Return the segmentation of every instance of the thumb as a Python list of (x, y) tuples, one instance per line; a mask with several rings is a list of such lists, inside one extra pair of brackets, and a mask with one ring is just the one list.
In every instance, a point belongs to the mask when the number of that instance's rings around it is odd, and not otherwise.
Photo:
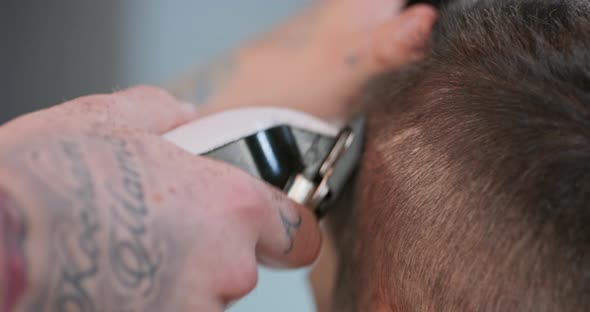
[(321, 235), (317, 218), (311, 209), (298, 204), (289, 199), (286, 194), (269, 186), (263, 185), (263, 200), (266, 206), (271, 207), (271, 213), (267, 214), (268, 218), (263, 224), (259, 232), (259, 236), (256, 247), (256, 255), (259, 261), (264, 264), (279, 267), (297, 267), (310, 264), (317, 258), (321, 245)]
[(391, 70), (406, 65), (423, 57), (425, 47), (430, 37), (433, 25), (436, 20), (437, 14), (436, 9), (428, 5), (414, 5), (406, 10), (395, 18), (384, 24), (377, 30), (375, 42), (376, 64), (379, 68), (379, 71)]

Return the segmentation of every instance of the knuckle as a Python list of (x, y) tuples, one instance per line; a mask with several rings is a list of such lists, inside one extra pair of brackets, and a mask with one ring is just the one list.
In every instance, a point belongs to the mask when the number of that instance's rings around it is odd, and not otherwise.
[(174, 97), (166, 90), (162, 88), (148, 85), (137, 85), (116, 93), (120, 96), (136, 98), (143, 98), (151, 100), (155, 100), (159, 102), (161, 101), (168, 102), (174, 101)]
[(98, 123), (108, 121), (112, 107), (115, 101), (111, 95), (103, 94), (98, 94), (96, 95), (91, 95), (78, 98), (62, 104), (58, 109), (53, 112), (61, 117), (84, 116), (93, 116)]
[(70, 110), (86, 112), (101, 112), (106, 110), (113, 104), (114, 100), (111, 95), (103, 94), (92, 95), (84, 96), (68, 102), (64, 103), (64, 107)]
[[(268, 209), (271, 204), (267, 192), (266, 186), (255, 178), (238, 169), (223, 163), (204, 158), (199, 158), (195, 174), (199, 176), (201, 181), (206, 181), (206, 187), (211, 195), (216, 194), (210, 198), (216, 202), (219, 208), (216, 212), (232, 219), (239, 219), (245, 224), (257, 224), (266, 221), (272, 209)], [(194, 160), (194, 156), (189, 156)]]
[(227, 198), (232, 200), (233, 202), (231, 206), (232, 212), (241, 216), (241, 217), (259, 219), (265, 214), (268, 204), (265, 200), (262, 192), (253, 177), (237, 175), (235, 180), (229, 184), (226, 193)]

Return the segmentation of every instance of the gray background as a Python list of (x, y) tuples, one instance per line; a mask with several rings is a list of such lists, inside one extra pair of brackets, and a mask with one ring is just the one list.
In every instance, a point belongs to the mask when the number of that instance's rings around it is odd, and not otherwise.
[(195, 63), (202, 63), (273, 25), (292, 14), (310, 0), (250, 0), (246, 1), (196, 0), (62, 0), (45, 1), (39, 0), (0, 0), (1, 35), (4, 39), (0, 44), (2, 62), (0, 69), (3, 89), (1, 91), (0, 122), (18, 114), (88, 93), (104, 92), (138, 83), (158, 84), (167, 81)]
[[(159, 84), (171, 80), (178, 74), (198, 63), (203, 63), (220, 53), (261, 32), (293, 13), (311, 0), (250, 0), (246, 1), (196, 0), (117, 0), (37, 0), (0, 0), (0, 36), (4, 39), (0, 44), (0, 123), (17, 115), (67, 100), (84, 94), (106, 92), (138, 83)], [(259, 287), (253, 294), (233, 307), (231, 312), (259, 311), (304, 312), (313, 310), (304, 272), (275, 273), (265, 270), (261, 272)]]

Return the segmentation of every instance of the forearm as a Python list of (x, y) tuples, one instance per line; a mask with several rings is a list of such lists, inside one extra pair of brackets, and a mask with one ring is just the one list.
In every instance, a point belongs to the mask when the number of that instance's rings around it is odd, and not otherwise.
[(436, 16), (435, 10), (427, 6), (415, 6), (400, 13), (404, 1), (320, 1), (311, 5), (306, 12), (288, 21), (255, 41), (246, 44), (228, 57), (222, 58), (211, 65), (195, 69), (170, 87), (171, 92), (189, 102), (194, 102), (204, 107), (203, 113), (247, 106), (277, 106), (306, 112), (327, 120), (345, 121), (363, 110), (363, 101), (357, 100), (364, 85), (374, 76), (403, 67), (421, 58)]
[(350, 103), (368, 77), (369, 71), (370, 57), (361, 51), (366, 47), (348, 47), (328, 44), (321, 29), (315, 29), (323, 25), (319, 22), (326, 18), (326, 12), (330, 5), (317, 4), (310, 7), (305, 13), (290, 20), (263, 36), (247, 43), (235, 50), (214, 60), (209, 64), (195, 67), (166, 88), (179, 98), (198, 105), (203, 114), (224, 110), (252, 106), (270, 106), (288, 108), (306, 112), (327, 119), (345, 119), (351, 116), (354, 110)]
[(344, 83), (336, 79), (324, 78), (325, 73), (349, 77), (357, 71), (354, 64), (328, 58), (317, 61), (309, 56), (305, 46), (297, 47), (269, 44), (258, 44), (244, 47), (214, 60), (208, 64), (196, 67), (173, 82), (164, 87), (174, 95), (182, 100), (195, 104), (203, 115), (230, 109), (249, 107), (280, 107), (302, 111), (329, 120), (341, 121), (351, 117), (359, 109), (351, 104), (364, 79), (357, 79)]
[[(269, 96), (269, 91), (291, 81), (294, 77), (289, 77), (290, 72), (280, 69), (289, 67), (281, 64), (297, 61), (289, 58), (302, 49), (302, 45), (286, 44), (285, 41), (306, 41), (309, 30), (291, 30), (284, 34), (284, 29), (289, 27), (289, 24), (284, 24), (271, 32), (249, 41), (210, 60), (206, 63), (197, 65), (180, 74), (176, 79), (163, 86), (166, 89), (178, 98), (196, 105), (202, 112), (211, 112), (230, 108), (252, 106), (292, 106), (293, 94), (283, 92), (278, 96)], [(256, 81), (263, 81), (265, 84), (259, 85)], [(271, 72), (273, 77), (267, 77)], [(286, 74), (281, 77), (276, 75)]]
[[(284, 86), (290, 84), (293, 78), (286, 71), (284, 76), (278, 76), (274, 73), (281, 73), (281, 68), (272, 68), (273, 75), (269, 78), (269, 67), (277, 66), (272, 61), (277, 49), (263, 45), (259, 45), (253, 42), (217, 57), (205, 64), (196, 66), (172, 82), (164, 86), (173, 95), (182, 100), (195, 105), (198, 109), (202, 116), (212, 113), (235, 108), (259, 106), (274, 106), (307, 110), (305, 104), (296, 100), (298, 91), (286, 90)], [(290, 62), (287, 58), (283, 62)]]

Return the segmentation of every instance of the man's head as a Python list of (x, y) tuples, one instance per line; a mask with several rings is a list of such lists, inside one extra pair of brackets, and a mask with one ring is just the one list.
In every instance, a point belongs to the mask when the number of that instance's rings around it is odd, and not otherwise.
[(583, 0), (498, 0), (456, 5), (441, 14), (431, 45), (431, 51), (423, 62), (402, 72), (393, 73), (376, 82), (368, 94), (373, 105), (361, 181), (361, 205), (354, 214), (357, 242), (348, 255), (352, 260), (344, 270), (354, 268), (354, 272), (343, 275), (353, 284), (357, 310), (432, 311), (578, 311), (590, 309), (590, 4)]

